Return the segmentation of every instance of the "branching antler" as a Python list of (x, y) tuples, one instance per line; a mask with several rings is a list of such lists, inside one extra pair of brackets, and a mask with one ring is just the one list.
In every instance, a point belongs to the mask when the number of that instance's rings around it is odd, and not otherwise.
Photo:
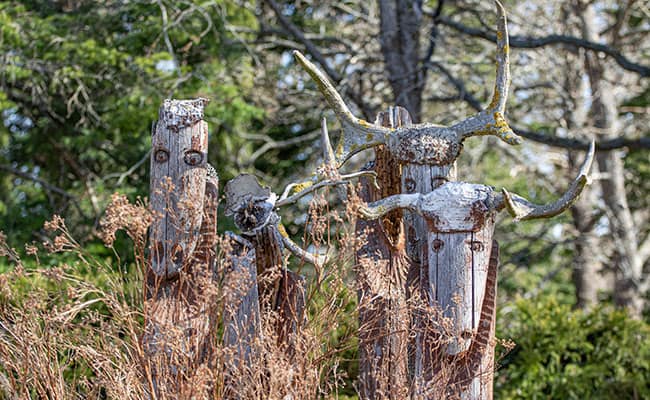
[(500, 207), (504, 206), (515, 220), (519, 221), (543, 218), (549, 218), (558, 215), (570, 207), (575, 201), (589, 180), (588, 174), (593, 161), (595, 150), (595, 143), (592, 141), (585, 159), (581, 167), (578, 175), (571, 184), (569, 188), (561, 198), (552, 203), (544, 205), (537, 205), (518, 195), (509, 193), (506, 189), (502, 189), (502, 195)]
[[(338, 170), (339, 166), (337, 163), (336, 157), (330, 143), (325, 117), (323, 117), (321, 127), (321, 143), (323, 151), (324, 164), (317, 170), (312, 179), (299, 183), (290, 183), (284, 190), (279, 200), (276, 204), (276, 207), (281, 207), (292, 203), (322, 187), (343, 185), (354, 179), (365, 176), (371, 177), (376, 187), (376, 173), (373, 171), (363, 171), (341, 175)], [(292, 195), (289, 194), (297, 188), (300, 189)]]
[(561, 198), (552, 203), (544, 205), (537, 205), (520, 196), (503, 189), (501, 194), (493, 195), (487, 186), (458, 183), (447, 183), (427, 194), (418, 193), (393, 195), (359, 208), (358, 212), (362, 218), (370, 220), (379, 218), (396, 209), (408, 209), (425, 217), (429, 216), (436, 207), (442, 190), (447, 190), (454, 185), (463, 185), (470, 190), (482, 190), (486, 192), (474, 198), (483, 201), (488, 209), (496, 211), (507, 209), (516, 221), (553, 217), (568, 209), (576, 200), (589, 180), (588, 174), (594, 159), (595, 147), (593, 141), (578, 174), (568, 189)]
[(507, 143), (514, 145), (520, 144), (522, 140), (512, 130), (508, 125), (504, 117), (505, 107), (507, 99), (510, 82), (509, 53), (509, 44), (507, 26), (507, 20), (504, 8), (500, 2), (497, 0), (495, 2), (497, 9), (497, 52), (496, 56), (497, 64), (497, 71), (494, 91), (491, 102), (486, 109), (476, 115), (458, 123), (450, 128), (455, 131), (464, 139), (472, 136), (487, 135), (493, 135), (498, 137)]
[(341, 123), (343, 130), (335, 154), (337, 166), (341, 165), (354, 154), (364, 149), (386, 143), (395, 157), (402, 162), (432, 165), (448, 165), (454, 162), (460, 151), (462, 141), (471, 136), (493, 135), (510, 144), (519, 144), (521, 140), (508, 125), (504, 117), (509, 81), (509, 57), (507, 23), (504, 9), (499, 1), (495, 1), (498, 16), (497, 31), (497, 68), (495, 88), (491, 103), (485, 110), (450, 127), (446, 127), (429, 123), (417, 124), (395, 129), (376, 126), (354, 116), (345, 103), (340, 95), (324, 74), (298, 51), (294, 51), (295, 58), (305, 69), (312, 78)]
[(342, 125), (343, 131), (338, 145), (336, 149), (335, 157), (338, 167), (353, 155), (362, 150), (385, 143), (391, 130), (387, 128), (376, 126), (364, 120), (358, 118), (353, 115), (338, 92), (323, 73), (301, 53), (297, 50), (292, 53), (296, 59), (308, 73), (312, 78), (325, 98), (328, 104), (336, 114)]

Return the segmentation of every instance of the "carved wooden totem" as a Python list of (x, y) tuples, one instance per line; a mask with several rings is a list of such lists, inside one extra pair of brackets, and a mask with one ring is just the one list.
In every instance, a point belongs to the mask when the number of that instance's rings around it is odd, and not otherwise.
[(208, 343), (217, 325), (211, 318), (209, 296), (204, 295), (206, 287), (212, 283), (214, 269), (217, 227), (218, 177), (208, 172), (207, 156), (208, 136), (207, 124), (203, 120), (203, 109), (208, 100), (193, 100), (166, 100), (160, 109), (158, 122), (154, 125), (152, 135), (151, 176), (150, 204), (155, 217), (150, 232), (150, 265), (146, 273), (145, 329), (143, 344), (148, 361), (150, 392), (158, 398), (169, 398), (180, 393), (181, 388), (192, 382), (198, 366), (208, 355)]
[[(407, 110), (397, 108), (380, 115), (374, 125), (356, 118), (324, 74), (299, 52), (293, 54), (313, 79), (342, 124), (341, 138), (337, 147), (324, 152), (334, 154), (336, 168), (360, 150), (379, 146), (375, 168), (383, 199), (366, 186), (362, 197), (369, 203), (358, 210), (362, 219), (377, 221), (359, 224), (358, 229), (367, 233), (368, 243), (358, 251), (360, 291), (360, 390), (362, 399), (386, 398), (399, 399), (406, 397), (417, 399), (447, 398), (492, 399), (493, 362), (498, 246), (493, 240), (495, 214), (505, 208), (517, 220), (552, 217), (566, 210), (578, 196), (586, 183), (594, 152), (592, 145), (578, 175), (567, 192), (556, 202), (546, 205), (536, 205), (504, 189), (499, 194), (486, 185), (455, 182), (455, 164), (464, 140), (472, 136), (494, 135), (512, 146), (522, 141), (509, 127), (504, 117), (509, 81), (508, 39), (505, 11), (496, 0), (498, 18), (497, 29), (497, 70), (495, 87), (491, 102), (485, 110), (449, 127), (427, 123), (411, 125)], [(404, 336), (404, 321), (393, 314), (403, 309), (407, 303), (410, 338)], [(403, 344), (408, 341), (408, 372), (404, 371)], [(388, 281), (373, 287), (373, 283), (386, 277)], [(404, 281), (404, 268), (408, 268), (408, 279)], [(451, 319), (451, 329), (443, 322)]]
[[(285, 247), (302, 257), (306, 255), (299, 247), (288, 238), (279, 224), (281, 218), (274, 212), (277, 196), (267, 188), (261, 186), (253, 175), (243, 174), (228, 182), (225, 188), (226, 204), (226, 215), (232, 216), (241, 234), (228, 233), (233, 248), (227, 256), (231, 265), (226, 274), (226, 285), (232, 289), (226, 300), (224, 319), (224, 343), (226, 354), (224, 399), (264, 398), (267, 388), (264, 353), (271, 350), (291, 361), (295, 355), (296, 338), (305, 319), (305, 279), (287, 268), (284, 257)], [(291, 382), (287, 383), (286, 395), (292, 397)], [(262, 336), (269, 334), (276, 340), (270, 341)], [(264, 323), (271, 324), (271, 329), (264, 329)], [(262, 342), (267, 346), (272, 345), (273, 349), (265, 348)], [(307, 255), (309, 261), (314, 262), (313, 258)]]

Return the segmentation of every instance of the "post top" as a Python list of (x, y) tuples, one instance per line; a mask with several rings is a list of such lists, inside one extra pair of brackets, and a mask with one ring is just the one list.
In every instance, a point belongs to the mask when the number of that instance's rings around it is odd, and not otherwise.
[(189, 127), (204, 119), (204, 107), (210, 101), (205, 98), (196, 98), (198, 99), (185, 100), (165, 99), (159, 111), (159, 120), (166, 128), (176, 132), (184, 128)]

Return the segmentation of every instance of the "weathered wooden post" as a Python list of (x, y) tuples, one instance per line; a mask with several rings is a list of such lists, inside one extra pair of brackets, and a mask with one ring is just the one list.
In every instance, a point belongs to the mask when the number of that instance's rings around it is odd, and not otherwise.
[(210, 320), (210, 296), (205, 295), (206, 288), (213, 283), (216, 241), (218, 189), (218, 178), (207, 163), (208, 135), (207, 125), (203, 120), (203, 111), (207, 99), (190, 100), (166, 100), (160, 109), (159, 118), (152, 131), (150, 201), (154, 219), (150, 229), (149, 266), (146, 272), (145, 331), (142, 339), (147, 361), (150, 391), (153, 398), (177, 398), (180, 394), (201, 397), (203, 388), (209, 390), (213, 382), (197, 381), (204, 378), (198, 375), (200, 365), (209, 357), (209, 342), (213, 337), (217, 324)]
[[(409, 390), (408, 367), (408, 350), (410, 319), (407, 301), (407, 277), (410, 265), (405, 248), (406, 241), (401, 209), (375, 220), (358, 220), (355, 229), (362, 243), (356, 254), (356, 273), (359, 290), (359, 393), (362, 399), (402, 399), (408, 397)], [(386, 146), (378, 146), (375, 150), (375, 160), (366, 168), (376, 172), (376, 185), (368, 179), (362, 179), (360, 196), (363, 201), (372, 202), (401, 192), (401, 168), (395, 168), (397, 162)], [(411, 124), (409, 114), (403, 108), (392, 108), (387, 112), (378, 114), (375, 125), (394, 128)]]
[[(241, 295), (229, 296), (226, 300), (224, 319), (224, 343), (227, 353), (224, 399), (268, 398), (269, 386), (277, 386), (277, 382), (269, 382), (264, 363), (266, 357), (273, 356), (286, 359), (290, 365), (295, 355), (297, 338), (305, 318), (305, 283), (303, 277), (287, 269), (283, 255), (285, 247), (307, 261), (317, 263), (312, 256), (304, 252), (287, 237), (280, 225), (280, 217), (274, 212), (277, 196), (267, 188), (261, 186), (253, 175), (243, 174), (229, 181), (225, 188), (226, 202), (226, 215), (232, 216), (241, 236), (228, 232), (235, 249), (227, 256), (233, 261), (225, 279), (237, 282), (227, 285)], [(283, 382), (286, 387), (283, 396), (293, 396), (292, 382)], [(269, 350), (276, 354), (268, 354)]]
[[(504, 117), (509, 81), (508, 40), (505, 12), (500, 3), (496, 1), (498, 15), (496, 84), (491, 103), (484, 111), (449, 127), (426, 123), (411, 125), (403, 109), (387, 114), (399, 116), (400, 124), (372, 124), (356, 118), (324, 75), (299, 52), (293, 53), (313, 79), (342, 124), (342, 137), (334, 153), (339, 167), (353, 154), (373, 146), (385, 146), (395, 163), (392, 168), (401, 168), (401, 192), (372, 202), (358, 210), (365, 220), (376, 220), (402, 209), (406, 236), (406, 252), (411, 262), (408, 275), (414, 279), (415, 286), (396, 290), (397, 298), (387, 296), (394, 302), (403, 302), (403, 292), (411, 295), (410, 327), (416, 336), (409, 346), (412, 361), (408, 375), (409, 397), (419, 399), (441, 398), (492, 399), (496, 282), (499, 246), (492, 239), (495, 214), (505, 207), (516, 220), (553, 217), (567, 209), (577, 197), (586, 183), (594, 152), (593, 144), (578, 175), (567, 192), (555, 203), (539, 206), (503, 189), (499, 194), (486, 185), (455, 182), (455, 162), (467, 137), (491, 134), (510, 144), (518, 144), (522, 141), (509, 127)], [(386, 351), (404, 340), (399, 335), (400, 322), (393, 322), (395, 308), (371, 286), (362, 284), (361, 307), (361, 387), (363, 400), (381, 396), (387, 398), (403, 398), (403, 394), (389, 391), (385, 368), (373, 361), (373, 357), (387, 358)], [(389, 238), (386, 232), (370, 233), (371, 242), (360, 250), (360, 261), (373, 259), (378, 262), (388, 262), (383, 273), (393, 279), (384, 287), (399, 287), (401, 263), (392, 263), (396, 248), (386, 250), (385, 243), (376, 243), (378, 237)], [(385, 340), (372, 338), (364, 329), (376, 331), (377, 327), (363, 322), (367, 309), (386, 326), (380, 328), (390, 336)], [(394, 360), (393, 367), (400, 377), (400, 360)], [(448, 333), (444, 319), (450, 319), (453, 329)], [(387, 230), (381, 222), (373, 224), (375, 229)], [(361, 263), (360, 269), (366, 272), (371, 269)], [(380, 173), (377, 180), (386, 184)], [(391, 220), (394, 227), (396, 220), (393, 213)], [(393, 172), (384, 176), (400, 176)]]

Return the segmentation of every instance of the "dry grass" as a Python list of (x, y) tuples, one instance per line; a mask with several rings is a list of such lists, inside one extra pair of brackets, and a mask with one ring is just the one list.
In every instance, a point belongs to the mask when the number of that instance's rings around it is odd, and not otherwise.
[[(183, 309), (190, 315), (206, 314), (212, 336), (208, 338), (189, 335), (187, 330), (157, 321), (156, 328), (164, 333), (165, 347), (152, 350), (142, 343), (145, 332), (145, 310), (153, 315), (144, 292), (146, 232), (152, 217), (145, 204), (139, 201), (132, 205), (124, 196), (115, 195), (102, 223), (103, 228), (99, 235), (109, 248), (113, 245), (116, 230), (124, 230), (134, 243), (136, 272), (123, 274), (118, 255), (109, 260), (100, 260), (87, 253), (70, 234), (63, 219), (56, 216), (44, 226), (53, 238), (38, 249), (32, 245), (26, 251), (33, 260), (23, 263), (18, 252), (8, 246), (4, 235), (0, 235), (0, 256), (5, 256), (14, 266), (11, 271), (0, 275), (0, 399), (71, 399), (84, 398), (149, 399), (154, 391), (158, 398), (222, 398), (228, 382), (231, 398), (254, 399), (306, 399), (334, 397), (345, 380), (338, 368), (342, 352), (351, 347), (354, 331), (341, 333), (338, 329), (343, 310), (350, 309), (354, 299), (349, 294), (342, 271), (349, 261), (334, 260), (326, 269), (310, 272), (315, 278), (307, 287), (308, 318), (291, 337), (292, 351), (278, 345), (277, 331), (273, 328), (278, 315), (270, 310), (261, 314), (261, 333), (251, 345), (255, 356), (241, 368), (241, 355), (223, 343), (223, 315), (227, 300), (230, 307), (236, 306), (238, 300), (227, 294), (244, 286), (250, 279), (244, 274), (226, 274), (232, 268), (227, 241), (221, 239), (215, 274), (181, 275), (178, 280), (197, 289), (191, 295), (202, 300), (193, 302), (194, 309)], [(315, 236), (327, 241), (328, 220), (312, 212)], [(62, 253), (61, 262), (52, 268), (40, 264), (39, 252)], [(226, 382), (229, 371), (243, 373), (234, 381)], [(92, 283), (86, 278), (91, 270), (98, 279)], [(187, 291), (180, 297), (187, 299)]]
[[(327, 249), (329, 260), (323, 268), (294, 265), (308, 278), (305, 298), (306, 316), (295, 321), (296, 328), (280, 334), (276, 326), (283, 317), (275, 309), (263, 306), (257, 320), (252, 315), (242, 324), (232, 323), (233, 315), (240, 311), (255, 280), (240, 264), (248, 257), (232, 247), (232, 241), (220, 238), (213, 271), (205, 265), (181, 273), (173, 291), (164, 281), (157, 281), (153, 292), (174, 292), (169, 296), (157, 297), (145, 290), (147, 231), (153, 217), (143, 202), (130, 203), (124, 196), (115, 195), (103, 221), (100, 236), (109, 248), (114, 244), (116, 230), (124, 230), (134, 243), (136, 270), (125, 274), (119, 256), (100, 260), (85, 251), (70, 234), (62, 218), (56, 216), (44, 226), (53, 238), (40, 249), (30, 244), (25, 253), (34, 259), (25, 264), (0, 232), (0, 256), (5, 256), (15, 266), (10, 272), (0, 275), (0, 399), (66, 399), (97, 398), (120, 399), (298, 399), (337, 398), (343, 392), (350, 393), (349, 356), (356, 353), (358, 332), (357, 282), (354, 255), (366, 239), (355, 232), (355, 210), (360, 202), (352, 195), (343, 210), (332, 210), (324, 197), (316, 196), (310, 206), (304, 243)], [(413, 316), (420, 316), (423, 329), (433, 330), (440, 339), (426, 348), (431, 358), (439, 357), (442, 349), (459, 338), (450, 319), (443, 316), (440, 311), (412, 300), (397, 312), (391, 326), (406, 326), (409, 332), (382, 331), (381, 336), (400, 335), (412, 343), (425, 332), (414, 328)], [(389, 389), (415, 398), (450, 397), (450, 382), (446, 381), (444, 371), (437, 370), (435, 383), (400, 380), (402, 387)], [(41, 266), (39, 254), (44, 251), (63, 254), (59, 263), (52, 267)], [(362, 297), (362, 307), (382, 319), (381, 300)], [(413, 371), (413, 353), (391, 356), (408, 358)], [(271, 302), (262, 295), (259, 305)], [(378, 324), (365, 319), (365, 326)], [(88, 270), (98, 279), (88, 279)], [(278, 276), (259, 277), (273, 280)], [(382, 280), (387, 277), (365, 277)]]

